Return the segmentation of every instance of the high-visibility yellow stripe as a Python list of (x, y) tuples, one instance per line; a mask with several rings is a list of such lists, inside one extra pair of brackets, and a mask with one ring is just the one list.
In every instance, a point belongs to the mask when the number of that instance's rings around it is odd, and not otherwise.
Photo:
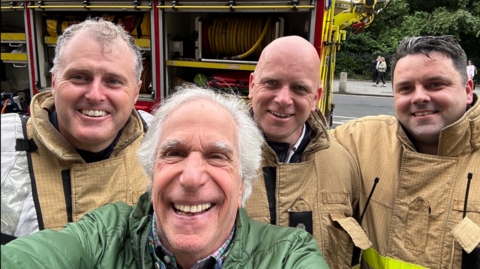
[(372, 248), (363, 251), (363, 259), (367, 262), (369, 266), (375, 269), (428, 269), (428, 268), (413, 264), (393, 259), (389, 257), (384, 257), (380, 255), (377, 251)]

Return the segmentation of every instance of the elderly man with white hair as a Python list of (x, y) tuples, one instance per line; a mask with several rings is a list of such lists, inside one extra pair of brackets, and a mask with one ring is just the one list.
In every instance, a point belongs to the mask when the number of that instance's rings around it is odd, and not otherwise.
[(139, 157), (146, 173), (152, 180), (150, 190), (142, 196), (134, 207), (121, 203), (110, 204), (87, 214), (79, 222), (69, 224), (61, 231), (46, 230), (14, 241), (2, 247), (2, 267), (10, 268), (14, 267), (29, 268), (47, 265), (62, 268), (90, 268), (94, 267), (109, 268), (310, 268), (328, 268), (313, 237), (304, 230), (279, 227), (254, 221), (249, 218), (242, 206), (249, 196), (261, 162), (262, 135), (248, 114), (244, 103), (238, 97), (224, 97), (211, 91), (190, 86), (185, 89), (181, 89), (157, 110), (139, 151)]

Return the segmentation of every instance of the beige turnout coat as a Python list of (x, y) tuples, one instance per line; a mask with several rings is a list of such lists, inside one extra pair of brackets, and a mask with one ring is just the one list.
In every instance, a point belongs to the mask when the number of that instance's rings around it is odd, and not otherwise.
[[(331, 131), (331, 135), (353, 155), (361, 169), (362, 181), (360, 195), (360, 206), (363, 210), (376, 176), (380, 178), (372, 197), (362, 224), (374, 246), (363, 253), (362, 268), (461, 268), (462, 248), (469, 252), (479, 247), (480, 237), (480, 107), (478, 96), (474, 95), (474, 105), (458, 121), (444, 128), (441, 132), (437, 156), (418, 153), (396, 118), (389, 116), (366, 117), (340, 126)], [(462, 219), (467, 186), (467, 173), (473, 173), (468, 199), (466, 218)]]
[(87, 164), (71, 145), (67, 141), (54, 127), (49, 121), (49, 113), (53, 112), (54, 106), (54, 100), (49, 92), (36, 95), (31, 106), (31, 116), (27, 123), (27, 129), (28, 137), (35, 140), (38, 150), (31, 152), (31, 158), (38, 199), (44, 228), (60, 229), (68, 222), (66, 200), (65, 193), (69, 193), (65, 188), (69, 184), (64, 182), (70, 180), (71, 203), (72, 220), (76, 223), (85, 213), (109, 203), (120, 201), (134, 206), (140, 195), (146, 191), (147, 177), (137, 159), (137, 152), (143, 137), (143, 125), (137, 113), (133, 111), (125, 126), (114, 150), (108, 159), (101, 161)]
[[(357, 208), (358, 198), (359, 171), (355, 162), (348, 152), (336, 142), (332, 141), (325, 126), (325, 119), (319, 111), (311, 114), (308, 123), (313, 130), (312, 139), (303, 153), (300, 163), (280, 163), (274, 150), (265, 142), (263, 148), (263, 161), (262, 166), (263, 172), (254, 185), (252, 194), (246, 204), (247, 213), (252, 219), (262, 222), (307, 229), (312, 228), (313, 235), (317, 242), (327, 262), (331, 268), (351, 268), (353, 247), (352, 236), (356, 245), (366, 249), (371, 245), (364, 232), (352, 216), (359, 216)], [(276, 215), (275, 220), (271, 220), (272, 213)], [(272, 186), (270, 189), (267, 193), (267, 185)]]

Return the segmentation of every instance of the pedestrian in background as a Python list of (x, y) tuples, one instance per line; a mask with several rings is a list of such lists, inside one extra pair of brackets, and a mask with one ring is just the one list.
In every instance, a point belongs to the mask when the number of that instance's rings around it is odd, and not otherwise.
[(372, 68), (373, 68), (372, 81), (375, 83), (377, 79), (378, 73), (377, 69), (379, 65), (381, 62), (381, 57), (379, 54), (374, 62), (373, 61)]
[(372, 86), (377, 87), (378, 84), (381, 79), (383, 83), (382, 87), (386, 87), (385, 82), (384, 75), (386, 71), (387, 67), (384, 56), (380, 58), (380, 63), (377, 68), (378, 75), (377, 76), (376, 83)]
[(475, 89), (475, 86), (474, 77), (476, 73), (476, 67), (473, 65), (471, 60), (468, 61), (467, 69), (468, 79), (471, 80), (472, 80), (473, 84), (473, 89)]

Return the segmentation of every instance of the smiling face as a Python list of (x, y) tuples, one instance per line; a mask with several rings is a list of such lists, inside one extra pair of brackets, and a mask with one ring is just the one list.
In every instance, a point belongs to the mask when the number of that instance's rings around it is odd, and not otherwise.
[(237, 211), (240, 207), (243, 188), (243, 183), (239, 177), (239, 157), (238, 132), (237, 127), (231, 115), (224, 109), (210, 101), (200, 100), (185, 103), (176, 108), (166, 119), (163, 125), (153, 179), (152, 192), (152, 202), (156, 217), (157, 228), (163, 245), (172, 252), (180, 263), (190, 260), (196, 261), (204, 258), (218, 249), (228, 237), (234, 224)]
[(449, 57), (437, 52), (432, 52), (429, 58), (422, 54), (409, 55), (400, 59), (395, 69), (393, 86), (396, 115), (402, 125), (410, 136), (418, 151), (423, 153), (436, 154), (438, 147), (439, 136), (442, 129), (447, 126), (455, 122), (462, 117), (466, 110), (467, 104), (471, 104), (473, 100), (473, 93), (471, 83), (462, 84), (460, 75), (455, 69), (452, 61)]
[(113, 45), (106, 45), (103, 52), (101, 45), (89, 34), (85, 32), (78, 32), (65, 46), (57, 74), (53, 72), (52, 81), (52, 93), (54, 97), (59, 128), (61, 133), (71, 145), (76, 148), (94, 152), (100, 152), (111, 144), (120, 130), (126, 123), (131, 113), (138, 96), (141, 82), (136, 83), (135, 73), (133, 69), (134, 63), (134, 56), (127, 44), (119, 39), (111, 42)]
[(318, 56), (313, 46), (304, 39), (299, 37), (285, 37), (276, 40), (264, 49), (255, 71), (250, 77), (250, 88), (249, 97), (252, 101), (252, 106), (256, 123), (265, 134), (270, 141), (289, 143), (292, 147), (301, 135), (303, 125), (307, 120), (311, 112), (315, 111), (321, 94), (321, 88), (319, 88), (319, 68), (320, 64)]

